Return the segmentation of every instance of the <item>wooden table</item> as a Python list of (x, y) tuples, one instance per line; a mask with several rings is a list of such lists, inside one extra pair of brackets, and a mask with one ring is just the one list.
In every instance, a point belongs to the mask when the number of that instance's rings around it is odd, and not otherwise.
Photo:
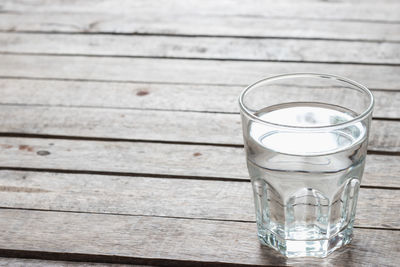
[[(97, 262), (96, 266), (112, 263), (191, 266), (216, 265), (287, 265), (400, 266), (400, 216), (400, 2), (395, 0), (371, 1), (349, 1), (285, 0), (281, 1), (187, 0), (84, 1), (38, 0), (21, 1), (2, 0), (0, 4), (0, 230), (0, 265), (61, 266)], [(361, 82), (373, 90), (376, 100), (367, 164), (360, 193), (354, 239), (351, 245), (324, 259), (286, 259), (272, 250), (258, 245), (250, 184), (244, 160), (237, 96), (244, 86), (263, 77), (288, 72), (322, 72), (345, 76)]]

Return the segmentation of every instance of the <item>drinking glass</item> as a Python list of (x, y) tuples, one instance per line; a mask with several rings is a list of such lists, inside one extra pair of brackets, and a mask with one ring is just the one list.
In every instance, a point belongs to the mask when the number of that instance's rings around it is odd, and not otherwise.
[(366, 159), (369, 130), (374, 102), (372, 93), (364, 86), (351, 80), (333, 75), (309, 73), (296, 73), (277, 76), (261, 80), (249, 86), (241, 93), (239, 100), (248, 170), (250, 174), (254, 196), (258, 234), (260, 242), (271, 247), (288, 257), (310, 256), (315, 257), (324, 257), (351, 241), (358, 193)]

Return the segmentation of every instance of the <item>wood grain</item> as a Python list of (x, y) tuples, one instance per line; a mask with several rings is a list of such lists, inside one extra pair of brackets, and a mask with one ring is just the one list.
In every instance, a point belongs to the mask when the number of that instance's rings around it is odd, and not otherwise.
[[(242, 132), (239, 114), (221, 114), (190, 112), (109, 109), (87, 108), (79, 108), (20, 106), (8, 106), (4, 105), (0, 114), (2, 125), (0, 133), (17, 133), (62, 136), (69, 136), (99, 138), (111, 138), (118, 139), (199, 143), (239, 145), (243, 144)], [(400, 152), (400, 141), (397, 134), (400, 130), (400, 121), (373, 120), (371, 128), (369, 149), (375, 151)]]
[[(91, 267), (89, 266), (98, 267), (123, 267), (134, 266), (140, 267), (138, 266), (140, 265), (131, 265), (113, 264), (95, 263), (81, 262), (61, 261), (45, 260), (33, 259), (11, 258), (0, 258), (0, 266), (4, 266), (25, 267), (34, 267), (38, 266), (39, 267), (43, 266), (64, 267), (74, 266)], [(139, 266), (144, 266), (143, 264)]]
[[(130, 1), (119, 1), (117, 7), (112, 0), (90, 1), (74, 0), (76, 1), (33, 0), (28, 3), (5, 0), (3, 3), (3, 8), (6, 12), (35, 13), (76, 13), (80, 14), (85, 13), (97, 13), (102, 12), (105, 18), (107, 14), (128, 14), (133, 11), (137, 14), (141, 14), (142, 17), (150, 13), (156, 15), (168, 15), (172, 17), (179, 14), (194, 15), (234, 16), (273, 17), (283, 16), (288, 18), (317, 19), (323, 20), (326, 19), (340, 19), (374, 21), (379, 20), (396, 22), (400, 19), (400, 15), (396, 12), (400, 5), (398, 2), (391, 0), (382, 1), (382, 4), (378, 6), (371, 0), (360, 3), (354, 0), (346, 2), (323, 2), (316, 0), (305, 0), (294, 2), (287, 0), (276, 2), (272, 0), (265, 1), (261, 0), (252, 1), (248, 0), (243, 1), (233, 0), (222, 0), (217, 3), (211, 0), (189, 0), (184, 3), (178, 0), (151, 1), (139, 0), (134, 2)], [(199, 7), (194, 11), (193, 6)], [(139, 12), (148, 12), (144, 14)], [(164, 8), (156, 8), (161, 6)], [(229, 5), (229, 9), (225, 8)]]
[(147, 82), (222, 84), (247, 85), (262, 78), (278, 74), (294, 72), (324, 72), (350, 78), (371, 88), (386, 89), (399, 89), (400, 79), (400, 66), (374, 66), (343, 64), (302, 63), (270, 62), (240, 62), (205, 60), (163, 59), (131, 58), (123, 58), (68, 56), (38, 56), (16, 55), (0, 55), (0, 77), (20, 77), (92, 80), (114, 81)]
[(383, 42), (379, 43), (318, 40), (257, 39), (241, 38), (186, 37), (170, 36), (122, 36), (108, 35), (34, 34), (0, 33), (0, 53), (22, 53), (70, 55), (86, 55), (150, 57), (194, 58), (269, 61), (331, 62), (349, 62), (381, 64), (400, 64), (400, 43), (391, 43)]
[[(133, 109), (151, 109), (193, 111), (220, 112), (239, 113), (238, 96), (244, 88), (240, 86), (194, 85), (138, 83), (102, 82), (92, 82), (45, 80), (15, 79), (0, 79), (0, 88), (2, 95), (0, 102), (2, 104), (34, 105), (76, 107), (120, 108)], [(374, 91), (375, 102), (374, 117), (385, 118), (400, 118), (400, 93), (396, 91)], [(285, 94), (270, 96), (285, 98)], [(295, 95), (296, 91), (292, 91), (291, 96)]]
[[(110, 263), (193, 266), (215, 265), (302, 266), (396, 266), (400, 253), (397, 243), (400, 238), (398, 191), (400, 184), (399, 96), (400, 72), (400, 3), (395, 0), (384, 0), (377, 5), (373, 0), (358, 1), (274, 0), (239, 1), (235, 0), (159, 0), (116, 1), (108, 0), (39, 0), (21, 1), (3, 0), (0, 6), (0, 198), (0, 257), (0, 265), (39, 266), (67, 266), (71, 265), (104, 266)], [(325, 259), (286, 259), (270, 249), (261, 247), (256, 238), (251, 190), (245, 163), (236, 98), (241, 88), (263, 77), (288, 72), (318, 72), (322, 71), (355, 79), (376, 91), (376, 108), (369, 149), (376, 154), (369, 155), (360, 193), (354, 242)], [(17, 257), (39, 258), (37, 260), (22, 260)], [(70, 264), (59, 260), (77, 261)]]
[[(0, 145), (0, 157), (1, 167), (26, 168), (57, 170), (69, 170), (113, 173), (133, 175), (148, 174), (179, 176), (183, 176), (187, 178), (201, 178), (249, 180), (245, 161), (244, 148), (207, 146), (203, 145), (185, 145), (131, 142), (89, 141), (50, 139), (18, 138), (8, 138), (2, 137)], [(367, 186), (390, 187), (400, 187), (398, 176), (400, 172), (399, 156), (369, 155), (367, 159), (365, 172), (362, 185)]]
[[(30, 209), (83, 212), (173, 217), (239, 221), (255, 221), (254, 215), (253, 196), (250, 183), (240, 182), (198, 180), (134, 177), (73, 174), (46, 173), (15, 171), (4, 171), (0, 172), (0, 193), (4, 196), (0, 200), (0, 207)], [(398, 210), (400, 203), (397, 190), (390, 190), (361, 188), (357, 206), (356, 227), (364, 227), (400, 229), (400, 216)]]
[(362, 229), (355, 229), (355, 237), (351, 245), (324, 259), (286, 259), (271, 249), (259, 245), (255, 234), (256, 228), (254, 223), (233, 222), (134, 216), (114, 216), (106, 215), (17, 210), (11, 210), (3, 209), (0, 214), (0, 255), (11, 252), (22, 254), (30, 253), (39, 257), (44, 250), (49, 255), (61, 259), (66, 258), (73, 260), (78, 257), (82, 258), (86, 255), (87, 260), (95, 258), (106, 262), (135, 263), (159, 264), (164, 263), (195, 266), (207, 263), (226, 263), (267, 265), (303, 265), (314, 266), (330, 264), (337, 266), (344, 265), (348, 266), (375, 265), (394, 266), (395, 260), (399, 255), (399, 249), (393, 246), (400, 237), (400, 231)]
[(323, 38), (375, 40), (376, 41), (389, 40), (400, 41), (400, 33), (398, 28), (399, 16), (399, 4), (393, 0), (384, 4), (376, 5), (369, 1), (353, 3), (332, 1), (303, 1), (294, 3), (289, 1), (252, 1), (248, 3), (241, 1), (189, 1), (138, 1), (121, 1), (115, 6), (112, 0), (100, 1), (32, 1), (28, 2), (3, 1), (2, 21), (0, 19), (0, 29), (4, 31), (27, 31), (123, 33), (127, 34), (138, 33), (207, 35), (280, 37), (305, 38)]

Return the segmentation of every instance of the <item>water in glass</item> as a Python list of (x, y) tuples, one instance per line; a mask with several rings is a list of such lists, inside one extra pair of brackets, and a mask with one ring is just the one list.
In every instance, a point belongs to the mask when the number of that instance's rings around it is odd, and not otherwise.
[[(287, 256), (309, 256), (324, 257), (337, 248), (350, 242), (352, 233), (358, 191), (364, 166), (367, 146), (367, 126), (360, 121), (350, 126), (336, 130), (300, 131), (287, 131), (254, 121), (248, 121), (246, 143), (247, 163), (253, 187), (259, 239), (263, 242), (282, 252)], [(341, 107), (327, 104), (298, 102), (281, 104), (259, 110), (254, 114), (262, 120), (274, 123), (303, 127), (313, 127), (340, 124), (356, 117), (356, 113)]]

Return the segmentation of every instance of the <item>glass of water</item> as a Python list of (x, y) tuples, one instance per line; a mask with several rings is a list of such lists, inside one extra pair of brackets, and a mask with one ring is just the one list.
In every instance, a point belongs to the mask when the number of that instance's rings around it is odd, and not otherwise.
[(282, 75), (261, 80), (246, 88), (241, 94), (239, 98), (247, 163), (253, 189), (259, 240), (263, 243), (271, 247), (288, 257), (324, 257), (351, 241), (358, 193), (366, 159), (369, 130), (374, 102), (372, 93), (364, 86), (345, 78), (323, 74), (299, 73)]

